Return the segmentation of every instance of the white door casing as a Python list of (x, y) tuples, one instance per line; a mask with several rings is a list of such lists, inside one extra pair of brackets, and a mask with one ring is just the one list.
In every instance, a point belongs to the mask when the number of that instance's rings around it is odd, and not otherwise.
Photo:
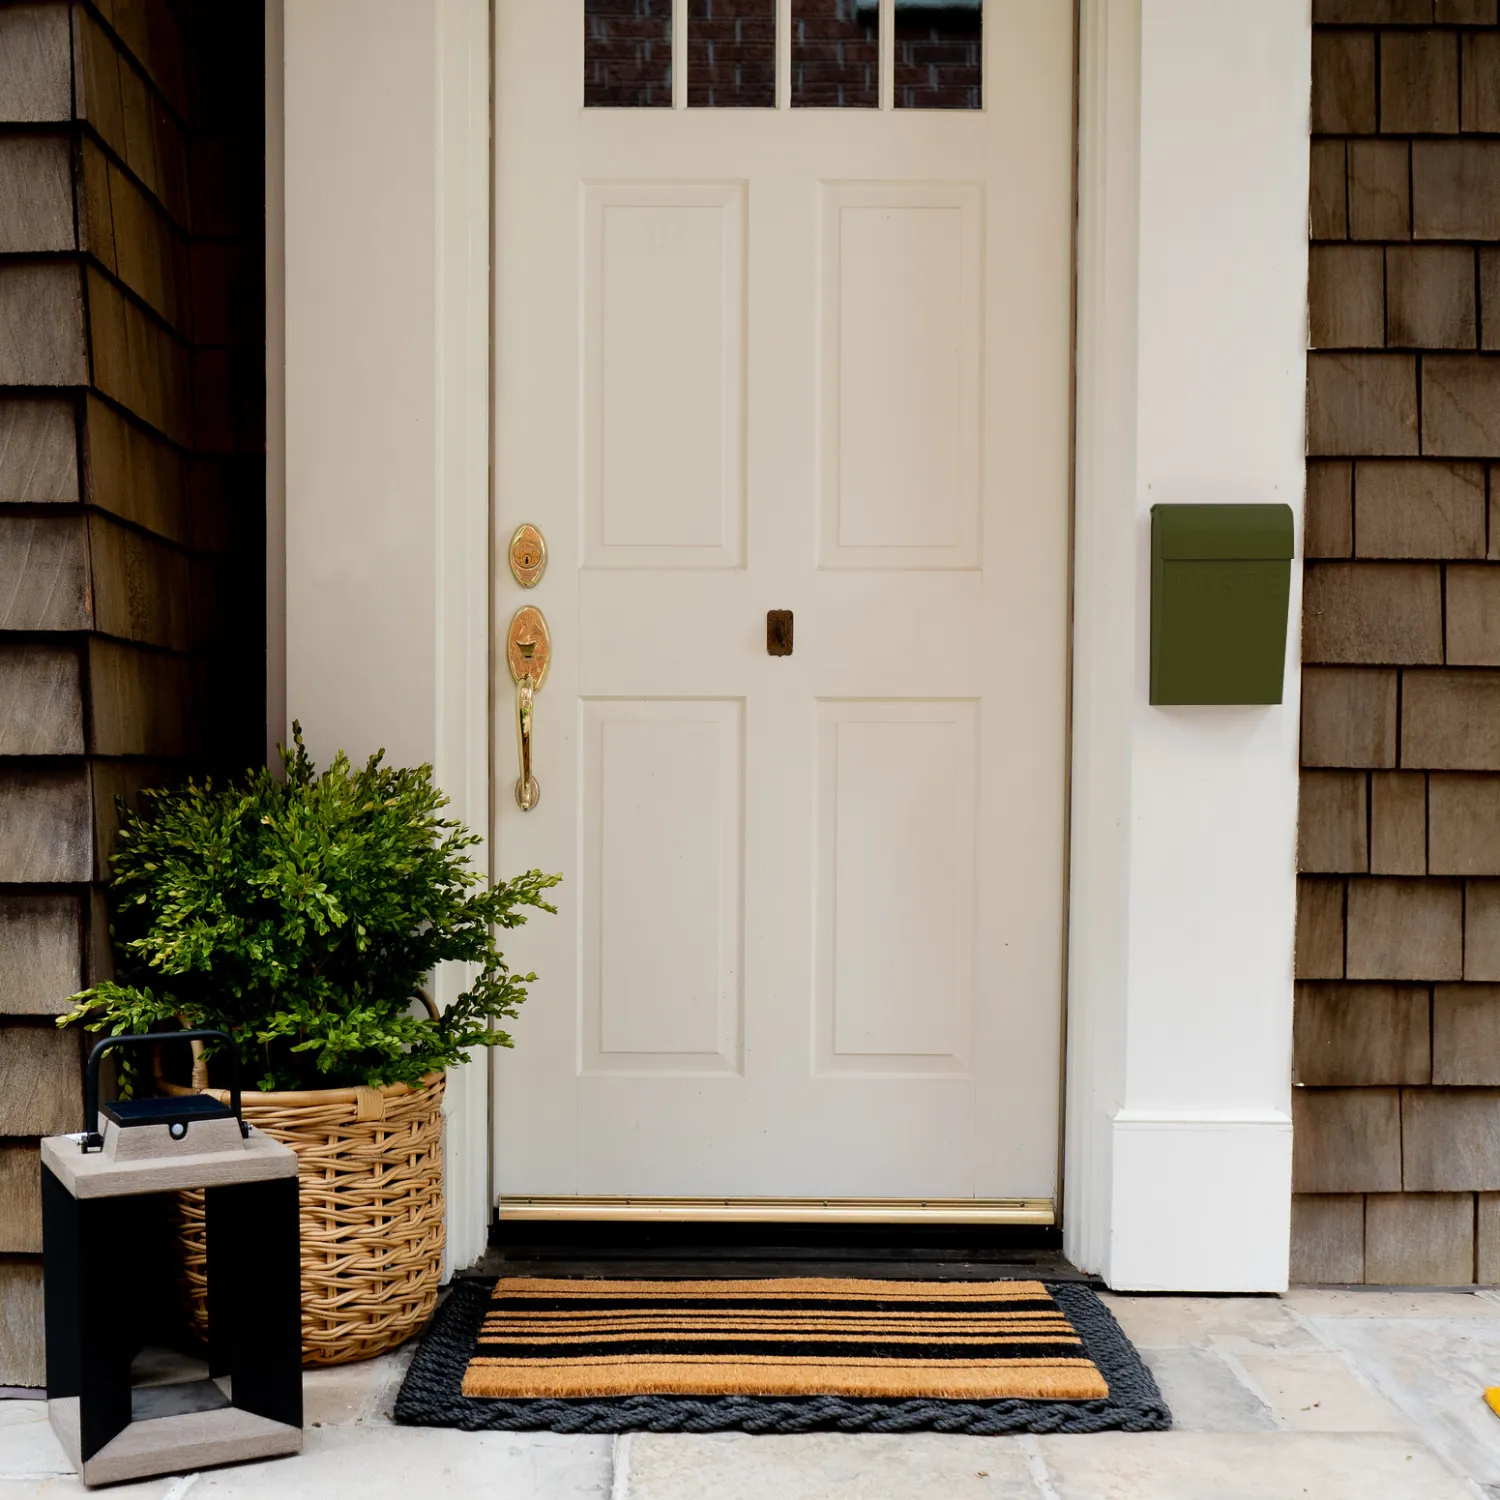
[[(501, 0), (496, 17), (495, 541), (529, 520), (546, 535), (549, 571), (524, 593), (497, 559), (494, 847), (499, 869), (560, 869), (559, 913), (508, 936), (512, 961), (540, 976), (496, 1073), (496, 1169), (500, 1196), (1053, 1198), (1057, 1181), (1063, 904), (1073, 46), (1070, 8), (991, 0), (985, 5), (985, 110), (583, 109), (583, 7)], [(552, 667), (534, 709), (538, 807), (516, 807), (513, 688), (504, 667), (503, 630), (521, 603), (540, 607), (552, 628)], [(766, 654), (766, 611), (794, 612), (794, 654)]]

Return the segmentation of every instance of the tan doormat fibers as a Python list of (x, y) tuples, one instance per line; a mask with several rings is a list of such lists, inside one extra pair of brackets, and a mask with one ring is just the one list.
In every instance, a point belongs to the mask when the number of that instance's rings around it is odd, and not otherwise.
[(493, 1287), (461, 1386), (465, 1398), (613, 1398), (649, 1395), (795, 1397), (818, 1395), (899, 1400), (919, 1398), (979, 1401), (1005, 1399), (1104, 1400), (1111, 1390), (1067, 1315), (1038, 1281), (971, 1282), (805, 1278), (646, 1281), (502, 1278)]

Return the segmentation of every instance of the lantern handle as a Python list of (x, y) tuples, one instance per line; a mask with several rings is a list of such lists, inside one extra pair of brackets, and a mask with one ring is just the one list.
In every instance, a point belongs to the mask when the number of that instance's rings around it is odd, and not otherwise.
[(233, 1039), (226, 1031), (214, 1029), (197, 1029), (162, 1034), (125, 1034), (108, 1037), (94, 1044), (87, 1061), (85, 1106), (85, 1129), (80, 1148), (85, 1152), (102, 1148), (103, 1138), (98, 1128), (99, 1072), (103, 1055), (108, 1051), (127, 1044), (156, 1045), (168, 1040), (194, 1041), (217, 1040), (227, 1043), (230, 1060), (230, 1108), (239, 1122), (242, 1138), (249, 1135), (242, 1114), (238, 1049)]

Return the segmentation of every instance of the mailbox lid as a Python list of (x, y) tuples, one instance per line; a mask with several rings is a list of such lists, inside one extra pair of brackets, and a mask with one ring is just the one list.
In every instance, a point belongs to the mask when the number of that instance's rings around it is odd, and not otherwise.
[(1284, 504), (1159, 504), (1152, 506), (1152, 537), (1154, 558), (1163, 561), (1289, 561), (1294, 555), (1294, 520), (1291, 508)]

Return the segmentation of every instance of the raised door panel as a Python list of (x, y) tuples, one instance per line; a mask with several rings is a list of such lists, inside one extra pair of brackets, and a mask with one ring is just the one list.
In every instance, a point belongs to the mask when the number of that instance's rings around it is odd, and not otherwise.
[(820, 345), (820, 563), (826, 567), (921, 569), (977, 568), (980, 543), (982, 324), (982, 189), (979, 184), (824, 183), (823, 195)]
[(740, 1064), (742, 978), (743, 706), (740, 700), (584, 700), (583, 870), (583, 1069), (584, 1073), (737, 1072)]
[(816, 1071), (914, 1076), (968, 1072), (974, 976), (977, 790), (977, 704), (968, 700), (825, 700), (819, 703), (816, 1012)]
[(745, 482), (745, 189), (742, 183), (646, 183), (588, 183), (584, 200), (584, 563), (589, 568), (737, 568), (743, 561)]

